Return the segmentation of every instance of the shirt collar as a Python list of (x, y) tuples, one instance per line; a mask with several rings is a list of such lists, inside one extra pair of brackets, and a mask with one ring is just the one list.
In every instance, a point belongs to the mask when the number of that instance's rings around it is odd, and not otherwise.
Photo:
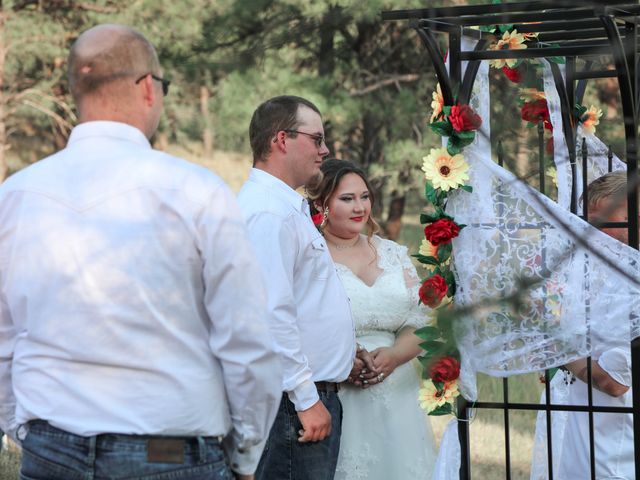
[(265, 186), (273, 190), (283, 199), (290, 203), (294, 209), (303, 213), (303, 214), (310, 215), (308, 202), (306, 198), (301, 195), (284, 182), (278, 178), (261, 169), (253, 168), (250, 173), (249, 180)]
[(127, 124), (113, 121), (92, 121), (82, 123), (73, 128), (69, 138), (68, 145), (90, 138), (101, 137), (109, 137), (121, 140), (135, 143), (142, 147), (151, 149), (151, 145), (143, 133), (137, 128)]

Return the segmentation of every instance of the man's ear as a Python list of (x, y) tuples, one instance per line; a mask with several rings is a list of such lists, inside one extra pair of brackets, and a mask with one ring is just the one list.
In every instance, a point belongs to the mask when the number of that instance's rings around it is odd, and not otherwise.
[(157, 101), (157, 96), (156, 91), (154, 87), (154, 81), (151, 75), (147, 75), (140, 83), (140, 88), (142, 88), (142, 92), (145, 104), (148, 106), (152, 106), (155, 101)]
[(279, 150), (283, 152), (286, 152), (286, 141), (285, 143), (286, 136), (286, 132), (282, 131), (278, 131), (272, 141)]

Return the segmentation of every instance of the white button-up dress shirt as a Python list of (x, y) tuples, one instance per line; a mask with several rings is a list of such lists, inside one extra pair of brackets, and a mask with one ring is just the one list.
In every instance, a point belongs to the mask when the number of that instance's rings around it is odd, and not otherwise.
[(279, 179), (255, 167), (239, 193), (238, 200), (247, 222), (249, 233), (263, 271), (268, 300), (268, 313), (271, 330), (282, 358), (284, 372), (283, 387), (298, 411), (307, 409), (319, 400), (314, 381), (340, 382), (345, 380), (350, 372), (355, 354), (355, 334), (349, 303), (324, 239), (312, 223), (307, 200)]
[(88, 122), (75, 127), (65, 149), (10, 177), (0, 188), (0, 427), (9, 431), (32, 419), (44, 419), (54, 426), (84, 436), (107, 433), (189, 436), (217, 436), (227, 434), (236, 471), (253, 473), (260, 453), (249, 448), (266, 438), (281, 399), (281, 369), (265, 317), (264, 288), (237, 201), (221, 179), (205, 169), (152, 149), (140, 130), (115, 122)]

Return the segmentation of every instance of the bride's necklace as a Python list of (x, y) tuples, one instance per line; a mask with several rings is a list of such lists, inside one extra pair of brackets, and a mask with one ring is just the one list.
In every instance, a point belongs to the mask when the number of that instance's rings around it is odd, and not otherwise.
[(354, 247), (359, 243), (360, 239), (360, 235), (358, 235), (354, 243), (348, 244), (338, 244), (331, 240), (325, 237), (328, 243), (338, 250), (346, 250), (350, 249)]

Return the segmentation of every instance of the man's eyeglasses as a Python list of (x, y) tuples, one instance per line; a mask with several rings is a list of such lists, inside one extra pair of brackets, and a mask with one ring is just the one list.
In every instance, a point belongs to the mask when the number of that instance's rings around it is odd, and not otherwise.
[(147, 73), (138, 78), (135, 82), (135, 84), (137, 84), (145, 78), (150, 75), (154, 80), (161, 82), (162, 86), (162, 91), (164, 96), (167, 96), (168, 92), (169, 92), (170, 80), (165, 79), (157, 76), (151, 73)]
[(324, 135), (320, 134), (313, 134), (296, 130), (286, 129), (288, 130), (282, 130), (288, 133), (293, 133), (305, 135), (313, 139), (315, 144), (316, 148), (320, 149), (323, 144), (325, 143), (325, 139)]

